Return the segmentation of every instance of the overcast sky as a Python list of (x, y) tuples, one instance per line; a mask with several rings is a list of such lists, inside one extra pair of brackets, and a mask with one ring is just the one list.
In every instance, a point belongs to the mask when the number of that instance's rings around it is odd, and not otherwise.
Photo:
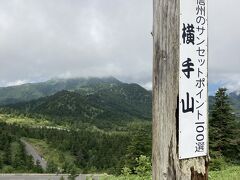
[[(56, 77), (103, 76), (114, 76), (125, 82), (136, 82), (149, 88), (151, 84), (152, 66), (152, 39), (151, 35), (152, 27), (152, 0), (36, 0), (0, 0), (0, 86), (6, 86), (24, 83), (25, 82), (35, 82), (42, 81)], [(240, 0), (219, 0), (217, 1), (209, 1), (209, 43), (210, 47), (209, 70), (209, 75), (210, 89), (212, 90), (218, 86), (223, 85), (233, 90), (240, 89), (240, 30), (240, 13), (239, 9), (240, 5)]]

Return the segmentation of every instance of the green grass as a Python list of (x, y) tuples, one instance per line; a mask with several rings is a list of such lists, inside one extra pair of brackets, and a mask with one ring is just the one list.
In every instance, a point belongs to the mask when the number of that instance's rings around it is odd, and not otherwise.
[[(209, 174), (209, 180), (240, 180), (240, 166), (230, 166), (225, 169), (226, 170), (216, 171), (210, 171)], [(151, 177), (140, 177), (135, 175), (123, 176), (116, 176), (104, 175), (99, 179), (102, 180), (151, 180)]]
[(101, 177), (100, 176), (100, 180), (150, 180), (153, 178), (151, 177), (141, 177), (136, 175), (122, 176), (116, 176), (118, 177), (114, 176), (110, 176), (106, 175)]
[(232, 167), (228, 167), (224, 170), (218, 171), (213, 171), (209, 172), (209, 179), (212, 180), (240, 180), (240, 166), (230, 166)]
[(10, 114), (0, 114), (0, 122), (4, 122), (8, 124), (13, 124), (25, 126), (30, 127), (44, 127), (55, 128), (64, 129), (68, 129), (68, 127), (66, 126), (61, 126), (57, 125), (50, 121), (46, 119), (42, 118), (41, 119), (33, 118), (22, 116), (18, 116)]
[(41, 120), (38, 119), (30, 118), (22, 116), (16, 116), (9, 114), (0, 114), (0, 121), (5, 122), (9, 124), (15, 124), (29, 126), (37, 126), (35, 125), (42, 126), (48, 126), (52, 124), (47, 120), (45, 119), (39, 119)]

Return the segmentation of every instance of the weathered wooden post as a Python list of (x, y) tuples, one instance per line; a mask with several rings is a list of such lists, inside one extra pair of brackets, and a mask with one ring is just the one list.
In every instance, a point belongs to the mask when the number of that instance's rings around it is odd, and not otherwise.
[[(185, 6), (187, 1), (191, 4), (196, 4), (193, 10), (197, 10), (198, 5), (206, 9), (206, 0), (153, 0), (154, 21), (153, 24), (153, 45), (154, 49), (153, 72), (153, 148), (152, 152), (153, 172), (153, 180), (204, 180), (208, 179), (208, 168), (207, 124), (207, 118), (204, 122), (200, 122), (199, 108), (207, 107), (206, 98), (203, 105), (199, 104), (200, 100), (195, 97), (198, 89), (193, 92), (186, 93), (179, 83), (183, 80), (188, 84), (195, 83), (199, 75), (206, 76), (204, 80), (207, 83), (207, 75), (199, 71), (199, 67), (198, 63), (203, 64), (203, 62), (198, 62), (200, 58), (206, 60), (204, 67), (207, 68), (207, 46), (204, 55), (193, 48), (198, 48), (199, 33), (206, 34), (207, 37), (207, 32), (198, 32), (197, 28), (201, 26), (206, 29), (208, 24), (199, 19), (198, 22), (186, 22), (183, 24), (184, 17), (181, 18), (182, 14), (180, 5)], [(188, 116), (183, 116), (190, 114), (196, 120), (190, 119), (190, 123), (194, 129), (194, 137), (189, 136), (189, 144), (196, 143), (196, 147), (192, 149), (186, 147), (190, 154), (184, 151), (184, 147), (179, 148), (179, 144), (182, 145), (179, 141), (183, 142), (187, 135), (183, 132), (179, 131), (179, 122), (182, 128), (184, 121), (179, 120), (179, 113), (183, 109), (184, 113), (180, 114), (181, 118), (188, 120)], [(180, 60), (182, 48), (184, 52), (189, 46), (193, 49), (190, 53), (188, 58)], [(202, 92), (207, 92), (207, 84), (202, 84), (204, 87)], [(185, 94), (187, 103), (184, 108), (183, 96)], [(201, 94), (201, 98), (206, 97), (207, 93)], [(204, 12), (203, 18), (207, 18), (207, 12)], [(184, 26), (190, 25), (189, 31), (183, 31), (188, 29)], [(183, 68), (188, 68), (180, 70), (183, 62), (185, 63)], [(183, 157), (178, 153), (182, 150)], [(191, 29), (191, 23), (195, 26)], [(182, 91), (179, 95), (179, 87)], [(195, 19), (196, 14), (193, 14), (193, 18)], [(198, 132), (202, 133), (200, 138)], [(198, 118), (195, 117), (197, 111)], [(204, 114), (205, 119), (208, 114)], [(185, 127), (188, 128), (188, 122)], [(189, 33), (193, 29), (192, 34)], [(206, 109), (203, 113), (207, 113)], [(207, 42), (206, 38), (205, 46)], [(202, 146), (200, 148), (200, 142)], [(204, 27), (204, 22), (206, 26)], [(191, 80), (188, 79), (195, 78)]]

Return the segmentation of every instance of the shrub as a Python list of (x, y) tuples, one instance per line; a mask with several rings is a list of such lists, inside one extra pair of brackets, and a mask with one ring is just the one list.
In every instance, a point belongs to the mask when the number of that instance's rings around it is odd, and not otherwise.
[(134, 169), (137, 174), (138, 175), (142, 177), (145, 176), (149, 176), (151, 173), (151, 163), (150, 158), (142, 155), (138, 158), (136, 158), (137, 163), (137, 167), (135, 168)]

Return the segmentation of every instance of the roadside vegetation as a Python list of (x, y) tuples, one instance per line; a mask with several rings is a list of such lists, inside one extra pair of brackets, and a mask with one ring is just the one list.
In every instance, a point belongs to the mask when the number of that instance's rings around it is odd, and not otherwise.
[(19, 138), (11, 133), (8, 128), (1, 123), (0, 124), (0, 173), (43, 173), (42, 168), (38, 165), (40, 164), (34, 164), (32, 156), (28, 156), (25, 152), (25, 151), (24, 147)]
[(240, 176), (240, 166), (236, 166), (228, 165), (222, 170), (218, 171), (210, 171), (209, 175), (209, 179), (212, 180), (239, 180)]
[[(151, 153), (151, 137), (149, 131), (151, 131), (151, 124), (134, 124), (129, 125), (129, 131), (120, 133), (114, 132), (113, 133), (107, 132), (107, 133), (93, 129), (82, 129), (77, 131), (71, 130), (72, 131), (47, 128), (42, 127), (40, 128), (26, 127), (21, 125), (17, 125), (2, 123), (0, 123), (1, 131), (3, 133), (7, 132), (9, 136), (13, 138), (21, 144), (19, 140), (23, 137), (38, 150), (38, 151), (48, 162), (47, 172), (54, 173), (70, 173), (73, 169), (78, 173), (102, 173), (106, 172), (109, 174), (120, 174), (123, 167), (129, 167), (133, 173), (136, 162), (137, 163), (135, 159), (129, 157), (138, 157), (142, 154), (147, 154), (149, 157)], [(12, 173), (17, 171), (11, 162), (4, 161), (4, 166), (12, 166)], [(8, 146), (3, 143), (2, 148), (5, 154), (10, 154), (7, 156), (11, 156), (11, 152), (3, 148)], [(2, 139), (7, 136), (1, 135)], [(0, 154), (2, 159), (5, 156)], [(5, 142), (3, 139), (1, 142)], [(23, 154), (24, 150), (22, 150)]]
[[(37, 139), (28, 138), (24, 138), (24, 140), (25, 140), (33, 146), (37, 151), (48, 163), (46, 172), (52, 173), (56, 173), (56, 172), (60, 173), (64, 172), (64, 169), (68, 169), (74, 166), (73, 161), (74, 163), (75, 159), (71, 154), (69, 151), (63, 152), (65, 151), (61, 151), (58, 149), (53, 147), (46, 143), (46, 141)], [(78, 170), (76, 166), (76, 171), (79, 171), (79, 168)], [(66, 170), (69, 171), (71, 170)], [(70, 167), (69, 165), (70, 163)]]

